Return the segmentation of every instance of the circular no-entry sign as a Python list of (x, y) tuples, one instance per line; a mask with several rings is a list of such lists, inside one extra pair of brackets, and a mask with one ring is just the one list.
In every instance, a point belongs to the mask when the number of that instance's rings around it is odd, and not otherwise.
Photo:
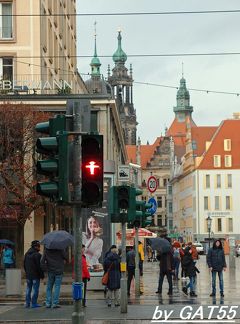
[(157, 187), (157, 180), (154, 176), (150, 176), (148, 179), (147, 184), (148, 190), (152, 193), (156, 191)]

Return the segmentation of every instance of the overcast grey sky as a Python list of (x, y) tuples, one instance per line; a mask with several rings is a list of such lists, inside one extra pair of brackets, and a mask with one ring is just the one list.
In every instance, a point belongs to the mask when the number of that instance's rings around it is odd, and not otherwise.
[[(215, 52), (240, 52), (240, 13), (222, 13), (218, 14), (202, 14), (143, 16), (77, 16), (77, 45), (78, 55), (93, 55), (94, 37), (94, 21), (97, 20), (97, 47), (98, 55), (112, 55), (117, 48), (117, 31), (120, 26), (122, 33), (122, 47), (126, 54), (204, 53)], [(240, 92), (240, 55), (228, 56), (159, 57), (129, 57), (125, 65), (129, 68), (131, 62), (133, 66), (133, 77), (135, 81), (146, 82), (178, 87), (182, 71), (182, 61), (184, 65), (184, 74), (189, 88), (234, 92)], [(157, 137), (164, 133), (164, 127), (169, 127), (174, 117), (173, 108), (176, 104), (176, 89), (134, 84), (134, 105), (137, 113), (138, 127), (138, 133), (144, 145), (148, 139), (151, 144)], [(89, 0), (81, 1), (77, 0), (77, 13), (145, 12), (180, 11), (223, 10), (240, 9), (240, 0), (180, 0), (123, 0), (119, 1), (107, 0)], [(234, 112), (240, 112), (240, 96), (206, 93), (190, 91), (191, 103), (193, 107), (193, 118), (197, 125), (218, 125), (222, 119), (231, 118)], [(78, 58), (78, 67), (81, 74), (90, 72), (90, 58)], [(114, 66), (112, 58), (100, 58), (102, 64), (101, 73), (107, 77), (107, 65)]]

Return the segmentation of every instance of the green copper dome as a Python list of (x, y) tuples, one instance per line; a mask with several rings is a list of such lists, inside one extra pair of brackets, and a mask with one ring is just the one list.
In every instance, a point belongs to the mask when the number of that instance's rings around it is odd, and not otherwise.
[(121, 44), (122, 36), (121, 38), (121, 33), (119, 30), (118, 35), (118, 46), (117, 51), (113, 54), (113, 58), (112, 56), (114, 62), (117, 63), (125, 63), (127, 59), (127, 57), (126, 53), (122, 50)]
[(100, 68), (101, 64), (99, 59), (97, 55), (96, 40), (96, 35), (95, 37), (95, 42), (94, 51), (94, 55), (91, 61), (90, 65), (92, 69), (91, 74), (95, 76), (100, 76)]
[(189, 92), (186, 87), (186, 80), (183, 78), (181, 78), (180, 82), (180, 86), (178, 91), (177, 92), (177, 99), (189, 99), (190, 97)]

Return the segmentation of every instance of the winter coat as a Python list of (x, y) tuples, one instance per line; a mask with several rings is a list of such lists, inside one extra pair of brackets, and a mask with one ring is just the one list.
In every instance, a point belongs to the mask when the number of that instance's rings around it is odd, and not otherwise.
[(64, 261), (67, 261), (67, 255), (65, 251), (63, 250), (59, 250), (49, 249), (45, 248), (43, 255), (43, 256), (41, 259), (41, 265), (43, 270), (46, 266), (46, 271), (54, 273), (55, 275), (59, 275), (63, 274), (64, 268)]
[(107, 284), (107, 288), (111, 290), (121, 289), (120, 288), (120, 281), (121, 277), (120, 268), (120, 257), (118, 254), (110, 252), (104, 261), (104, 269), (105, 273), (110, 267), (109, 276), (109, 279)]
[(189, 249), (186, 248), (185, 251), (185, 253), (182, 260), (182, 267), (186, 274), (186, 276), (191, 277), (195, 277), (196, 275), (197, 269), (193, 260), (191, 253), (189, 253)]
[(172, 272), (174, 269), (174, 263), (173, 256), (172, 252), (167, 252), (169, 253), (165, 253), (159, 254), (158, 253), (157, 258), (160, 262), (160, 272), (163, 273)]
[(128, 251), (126, 256), (127, 268), (135, 268), (135, 251), (131, 250), (129, 251)]
[[(88, 270), (86, 259), (86, 257), (83, 253), (82, 255), (82, 279), (90, 279), (90, 274)], [(72, 273), (72, 277), (75, 278), (74, 267), (74, 258), (72, 258), (72, 269), (73, 269)]]
[(3, 264), (14, 264), (14, 254), (12, 249), (10, 248), (4, 248), (2, 255), (2, 258)]
[(44, 273), (42, 270), (40, 265), (41, 255), (37, 250), (31, 247), (26, 253), (24, 257), (24, 269), (26, 273), (26, 278), (31, 280), (36, 279), (43, 279), (44, 277)]
[(214, 271), (218, 272), (223, 270), (223, 268), (227, 267), (225, 259), (225, 257), (223, 249), (217, 248), (210, 248), (207, 255), (207, 261), (209, 268), (213, 268), (213, 272)]

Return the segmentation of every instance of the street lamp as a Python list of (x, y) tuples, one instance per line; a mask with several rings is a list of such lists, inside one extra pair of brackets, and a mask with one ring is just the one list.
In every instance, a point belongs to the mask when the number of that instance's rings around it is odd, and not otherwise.
[(208, 213), (207, 222), (208, 233), (209, 247), (210, 249), (210, 240), (211, 230), (212, 218), (210, 217), (210, 213)]

